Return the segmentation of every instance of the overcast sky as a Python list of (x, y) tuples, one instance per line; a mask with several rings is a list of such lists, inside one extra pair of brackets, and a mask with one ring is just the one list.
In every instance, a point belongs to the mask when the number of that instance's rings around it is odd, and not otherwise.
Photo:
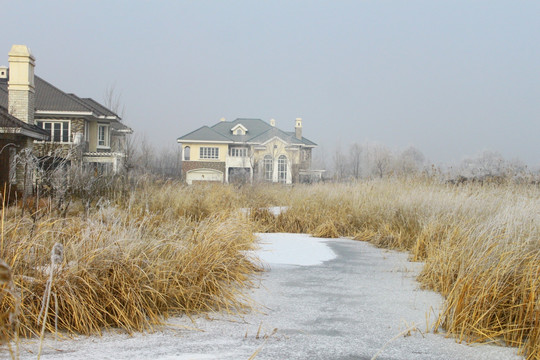
[(222, 116), (231, 121), (238, 117), (275, 118), (278, 127), (292, 132), (295, 117), (303, 117), (303, 134), (330, 152), (338, 145), (345, 151), (351, 143), (379, 142), (397, 151), (414, 145), (435, 163), (456, 162), (485, 150), (499, 151), (506, 159), (517, 157), (532, 166), (540, 166), (540, 1), (252, 1), (106, 1), (12, 1), (2, 4), (0, 47), (0, 64), (7, 65), (7, 56), (12, 44), (28, 44), (36, 58), (36, 73), (64, 91), (103, 101), (106, 87), (115, 86), (125, 106), (125, 122), (156, 146), (174, 146), (177, 138), (201, 126), (215, 124)]

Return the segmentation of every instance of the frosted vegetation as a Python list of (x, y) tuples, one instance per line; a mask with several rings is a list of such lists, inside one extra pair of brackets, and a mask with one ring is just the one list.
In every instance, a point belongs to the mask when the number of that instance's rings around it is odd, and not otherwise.
[(329, 154), (323, 149), (317, 149), (314, 156), (315, 168), (330, 169), (325, 175), (328, 179), (339, 181), (352, 181), (360, 179), (367, 179), (382, 178), (391, 176), (408, 177), (422, 175), (436, 176), (440, 179), (453, 182), (494, 180), (499, 181), (510, 179), (517, 181), (527, 181), (533, 178), (538, 182), (539, 176), (538, 170), (532, 171), (522, 162), (518, 159), (505, 159), (500, 153), (492, 151), (483, 151), (474, 156), (468, 157), (458, 163), (442, 167), (433, 165), (420, 150), (412, 146), (400, 151), (394, 151), (382, 144), (374, 143), (354, 143), (346, 149), (339, 147)]
[[(453, 183), (425, 175), (413, 177), (392, 177), (354, 182), (285, 187), (260, 184), (255, 186), (214, 185), (186, 187), (177, 182), (145, 179), (127, 185), (110, 180), (88, 202), (83, 193), (66, 191), (60, 207), (58, 195), (53, 192), (2, 208), (0, 250), (0, 291), (0, 337), (16, 357), (17, 336), (39, 337), (42, 332), (96, 334), (109, 327), (120, 328), (130, 332), (146, 330), (162, 324), (167, 317), (179, 314), (193, 314), (214, 310), (236, 313), (249, 310), (252, 303), (245, 296), (255, 273), (261, 270), (258, 260), (250, 257), (255, 232), (307, 233), (319, 237), (349, 237), (382, 247), (408, 251), (412, 261), (424, 261), (425, 265), (418, 279), (424, 287), (440, 292), (446, 300), (436, 323), (459, 341), (476, 342), (499, 342), (518, 347), (530, 358), (540, 358), (540, 310), (537, 305), (540, 297), (540, 188), (532, 182), (504, 179), (495, 181)], [(56, 243), (62, 244), (62, 258), (50, 259)], [(277, 216), (267, 209), (276, 205), (287, 209)]]

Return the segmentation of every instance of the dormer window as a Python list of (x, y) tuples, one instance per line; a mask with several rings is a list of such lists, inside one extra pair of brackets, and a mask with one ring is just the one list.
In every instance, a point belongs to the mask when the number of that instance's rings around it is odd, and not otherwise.
[(247, 131), (247, 127), (246, 129), (242, 124), (238, 124), (232, 128), (231, 131), (233, 135), (246, 135)]

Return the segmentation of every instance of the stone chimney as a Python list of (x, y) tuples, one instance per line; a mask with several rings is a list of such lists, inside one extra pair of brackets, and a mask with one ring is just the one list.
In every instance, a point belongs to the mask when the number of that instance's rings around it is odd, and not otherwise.
[(25, 122), (34, 125), (35, 96), (34, 73), (35, 59), (26, 45), (13, 45), (9, 53), (9, 69), (8, 92), (8, 110), (10, 114)]
[(302, 138), (302, 118), (296, 118), (295, 123), (295, 135), (298, 140), (301, 140)]
[(273, 119), (270, 119), (270, 125), (273, 127), (275, 127), (276, 121), (275, 123), (275, 119), (271, 118)]

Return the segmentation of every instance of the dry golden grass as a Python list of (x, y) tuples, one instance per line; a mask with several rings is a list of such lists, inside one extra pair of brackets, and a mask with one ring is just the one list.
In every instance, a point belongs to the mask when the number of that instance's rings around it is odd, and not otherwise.
[[(253, 245), (253, 231), (280, 232), (302, 232), (325, 237), (347, 236), (383, 247), (409, 251), (412, 260), (426, 262), (419, 279), (425, 287), (438, 291), (447, 299), (437, 322), (449, 333), (466, 342), (504, 341), (508, 345), (518, 346), (529, 359), (540, 359), (540, 189), (534, 185), (492, 184), (467, 184), (456, 186), (425, 180), (388, 179), (353, 184), (328, 184), (286, 187), (265, 185), (239, 188), (222, 185), (184, 187), (175, 183), (143, 184), (123, 202), (113, 199), (104, 202), (87, 217), (81, 216), (75, 205), (67, 218), (43, 217), (34, 223), (30, 217), (21, 218), (16, 211), (9, 209), (2, 221), (0, 255), (11, 269), (14, 283), (20, 291), (21, 303), (19, 316), (21, 333), (28, 336), (39, 332), (38, 320), (47, 282), (53, 270), (51, 306), (48, 313), (47, 330), (53, 331), (56, 318), (59, 329), (86, 334), (100, 332), (102, 328), (114, 326), (134, 332), (160, 324), (168, 315), (214, 310), (237, 311), (248, 303), (241, 288), (250, 285), (250, 275), (259, 268), (244, 253)], [(64, 259), (61, 266), (50, 267), (50, 252), (56, 241), (64, 245)], [(14, 297), (3, 296), (0, 317), (14, 310)], [(275, 217), (265, 207), (283, 206), (288, 209)], [(12, 336), (6, 327), (3, 336)]]
[(377, 246), (409, 251), (411, 260), (426, 262), (419, 279), (425, 287), (441, 292), (447, 298), (437, 323), (460, 341), (475, 342), (503, 341), (510, 346), (518, 346), (528, 359), (540, 359), (540, 257), (540, 189), (536, 185), (494, 184), (468, 184), (457, 186), (422, 180), (411, 181), (389, 179), (353, 184), (328, 184), (312, 186), (299, 186), (283, 189), (282, 204), (289, 209), (275, 218), (264, 217), (264, 230), (282, 232), (304, 232), (326, 237), (347, 236), (373, 243)]
[[(243, 290), (251, 284), (251, 275), (260, 268), (248, 255), (254, 244), (253, 230), (245, 216), (235, 208), (235, 193), (229, 188), (185, 187), (170, 183), (142, 187), (134, 192), (124, 205), (105, 204), (86, 217), (73, 211), (64, 219), (51, 214), (34, 222), (30, 216), (21, 217), (17, 208), (8, 208), (3, 224), (0, 256), (10, 266), (14, 285), (21, 294), (20, 312), (18, 322), (22, 336), (37, 336), (41, 329), (40, 319), (45, 319), (46, 330), (54, 333), (56, 325), (60, 331), (84, 334), (99, 334), (104, 328), (115, 327), (131, 332), (152, 328), (163, 323), (164, 319), (173, 314), (190, 314), (209, 311), (241, 311), (251, 305)], [(0, 300), (0, 316), (11, 313), (15, 305), (13, 297), (3, 296)], [(51, 264), (51, 250), (56, 242), (63, 245), (63, 260), (58, 264)], [(11, 328), (1, 327), (0, 335), (10, 339), (15, 335)], [(48, 281), (50, 285), (50, 306), (43, 306)], [(40, 317), (42, 307), (47, 312)]]

